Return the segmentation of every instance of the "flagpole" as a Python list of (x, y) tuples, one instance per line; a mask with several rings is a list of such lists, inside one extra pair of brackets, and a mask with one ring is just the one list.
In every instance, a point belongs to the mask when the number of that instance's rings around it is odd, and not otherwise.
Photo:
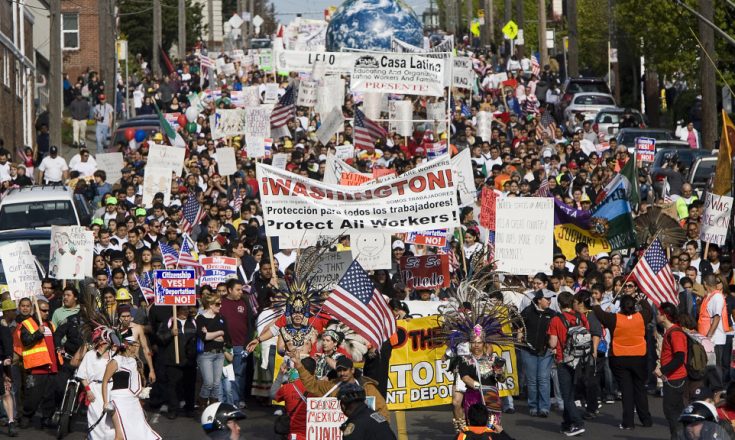
[[(621, 286), (616, 292), (615, 296), (613, 298), (613, 302), (616, 300), (622, 290), (625, 283), (629, 280), (633, 273), (635, 268), (635, 266), (634, 266), (624, 280)], [(655, 234), (643, 253), (644, 256), (646, 252), (647, 252), (650, 247), (657, 238), (661, 230), (659, 228)], [(636, 264), (636, 266), (640, 263), (640, 259)], [(668, 260), (667, 263), (668, 265)]]

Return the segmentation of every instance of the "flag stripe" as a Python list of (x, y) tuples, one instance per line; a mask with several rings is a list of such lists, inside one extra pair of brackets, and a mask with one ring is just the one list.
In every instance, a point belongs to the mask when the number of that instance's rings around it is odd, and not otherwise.
[(660, 241), (657, 238), (648, 248), (639, 262), (634, 268), (632, 274), (638, 282), (639, 287), (642, 292), (658, 306), (663, 302), (678, 303), (678, 297), (676, 287), (676, 282), (672, 272)]

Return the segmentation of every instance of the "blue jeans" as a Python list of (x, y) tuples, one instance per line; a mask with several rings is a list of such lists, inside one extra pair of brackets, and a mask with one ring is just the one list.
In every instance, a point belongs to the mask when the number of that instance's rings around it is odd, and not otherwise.
[(574, 394), (575, 388), (574, 380), (575, 372), (571, 367), (561, 364), (557, 364), (557, 372), (561, 394), (564, 404), (562, 429), (569, 429), (572, 425), (582, 427), (584, 424), (578, 409), (575, 404)]
[(229, 380), (223, 376), (221, 380), (222, 398), (221, 402), (236, 406), (237, 406), (237, 402), (235, 402), (234, 395), (235, 382)]
[(222, 389), (221, 384), (222, 372), (224, 364), (224, 353), (217, 353), (205, 352), (198, 355), (197, 359), (197, 363), (202, 379), (202, 384), (199, 395), (200, 398), (205, 399), (212, 398), (221, 401), (222, 397)]
[(529, 411), (533, 413), (544, 412), (549, 413), (551, 404), (550, 399), (551, 385), (550, 381), (551, 375), (551, 369), (553, 358), (553, 353), (547, 353), (541, 356), (526, 350), (520, 350), (523, 364), (525, 368), (525, 374), (527, 382), (527, 390)]
[(235, 382), (232, 387), (232, 391), (231, 391), (235, 407), (240, 401), (244, 401), (245, 381), (244, 373), (245, 369), (245, 362), (247, 358), (243, 357), (243, 353), (247, 353), (242, 346), (233, 346), (233, 361), (232, 363), (235, 375)]
[(109, 125), (98, 123), (97, 122), (95, 130), (96, 139), (97, 153), (102, 153), (108, 142), (107, 138), (109, 137), (110, 129)]

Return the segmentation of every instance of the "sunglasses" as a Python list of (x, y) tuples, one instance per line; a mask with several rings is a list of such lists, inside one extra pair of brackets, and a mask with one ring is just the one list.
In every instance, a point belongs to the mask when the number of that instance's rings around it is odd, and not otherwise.
[(217, 302), (212, 305), (217, 306), (218, 306), (218, 307), (222, 305), (222, 304), (221, 302)]
[(625, 284), (624, 287), (627, 288), (633, 288), (636, 286), (633, 284)]
[(39, 309), (41, 313), (42, 312), (45, 313), (49, 313), (49, 309)]

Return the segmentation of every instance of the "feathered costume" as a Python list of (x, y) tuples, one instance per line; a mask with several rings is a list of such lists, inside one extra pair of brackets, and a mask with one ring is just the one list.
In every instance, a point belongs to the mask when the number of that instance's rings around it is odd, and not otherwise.
[(327, 377), (332, 370), (326, 359), (332, 359), (336, 361), (346, 353), (354, 362), (361, 362), (368, 350), (368, 342), (349, 327), (341, 323), (332, 322), (321, 334), (321, 338), (328, 337), (336, 342), (336, 348), (334, 352), (330, 354), (325, 354), (317, 359), (315, 376), (318, 378)]

